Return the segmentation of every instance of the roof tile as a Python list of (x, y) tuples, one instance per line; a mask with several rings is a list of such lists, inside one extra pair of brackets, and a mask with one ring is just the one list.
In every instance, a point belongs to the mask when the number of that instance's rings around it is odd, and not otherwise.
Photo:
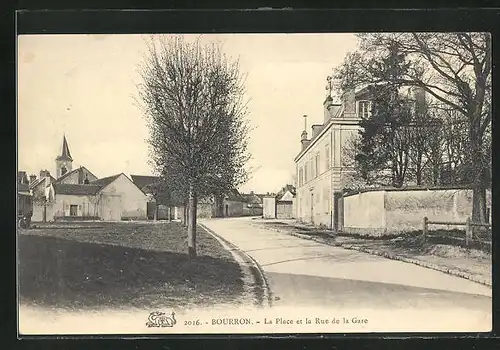
[(79, 195), (94, 195), (99, 192), (102, 187), (97, 185), (79, 184), (68, 184), (54, 183), (54, 189), (56, 194)]
[(160, 178), (157, 176), (134, 175), (130, 175), (132, 180), (138, 187), (142, 189), (147, 186), (155, 183), (159, 181)]

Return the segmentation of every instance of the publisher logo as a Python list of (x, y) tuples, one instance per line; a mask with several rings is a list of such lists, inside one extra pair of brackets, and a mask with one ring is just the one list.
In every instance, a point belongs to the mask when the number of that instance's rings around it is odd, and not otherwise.
[(177, 322), (175, 318), (175, 313), (173, 312), (169, 315), (168, 316), (165, 312), (155, 311), (151, 312), (148, 318), (148, 322), (146, 324), (147, 327), (173, 327)]

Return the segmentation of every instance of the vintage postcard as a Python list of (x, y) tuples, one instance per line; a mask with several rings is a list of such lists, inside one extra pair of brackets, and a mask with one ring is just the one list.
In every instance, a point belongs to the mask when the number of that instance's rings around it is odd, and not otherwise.
[(18, 35), (17, 40), (17, 91), (18, 179), (17, 183), (18, 335), (159, 334), (244, 334), (418, 332), (490, 332), (492, 328), (491, 213), (491, 35), (474, 32), (378, 33), (107, 35)]

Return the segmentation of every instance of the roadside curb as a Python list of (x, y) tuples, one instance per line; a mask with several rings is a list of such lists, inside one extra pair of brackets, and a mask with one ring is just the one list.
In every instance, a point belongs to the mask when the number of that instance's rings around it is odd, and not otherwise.
[[(252, 277), (254, 285), (246, 286), (251, 289), (254, 296), (254, 302), (260, 306), (272, 306), (272, 294), (268, 282), (260, 265), (249, 255), (232, 243), (223, 238), (205, 225), (198, 223), (198, 225), (220, 242), (224, 248), (231, 252), (231, 253), (241, 268), (244, 274), (247, 269), (247, 274)], [(259, 290), (255, 290), (255, 288), (260, 288), (262, 295), (260, 295)]]
[(328, 242), (314, 237), (278, 229), (270, 228), (265, 228), (267, 229), (305, 239), (328, 245), (342, 248), (350, 250), (353, 250), (383, 257), (393, 260), (401, 261), (441, 272), (466, 279), (486, 286), (492, 288), (492, 284), (491, 282), (472, 275), (465, 272), (440, 266), (435, 264), (425, 262), (415, 259), (408, 258), (390, 253), (365, 248), (343, 243)]

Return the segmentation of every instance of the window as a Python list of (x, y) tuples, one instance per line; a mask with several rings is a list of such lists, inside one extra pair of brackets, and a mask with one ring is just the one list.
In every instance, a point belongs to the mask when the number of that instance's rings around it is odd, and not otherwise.
[(305, 165), (304, 169), (304, 173), (305, 183), (309, 182), (308, 181), (308, 162), (306, 162)]
[(70, 205), (70, 216), (77, 216), (78, 206), (79, 205)]
[(330, 146), (328, 143), (325, 147), (325, 162), (326, 170), (329, 170), (330, 168)]
[(323, 201), (325, 209), (325, 213), (329, 213), (329, 202), (330, 192), (328, 187), (325, 187), (323, 190)]
[(371, 102), (366, 100), (360, 100), (362, 101), (358, 101), (357, 108), (357, 113), (359, 118), (368, 118), (371, 114)]
[(315, 176), (317, 177), (320, 173), (320, 156), (319, 151), (316, 155), (315, 160)]
[(299, 170), (299, 186), (302, 186), (303, 184), (303, 170), (301, 167)]

